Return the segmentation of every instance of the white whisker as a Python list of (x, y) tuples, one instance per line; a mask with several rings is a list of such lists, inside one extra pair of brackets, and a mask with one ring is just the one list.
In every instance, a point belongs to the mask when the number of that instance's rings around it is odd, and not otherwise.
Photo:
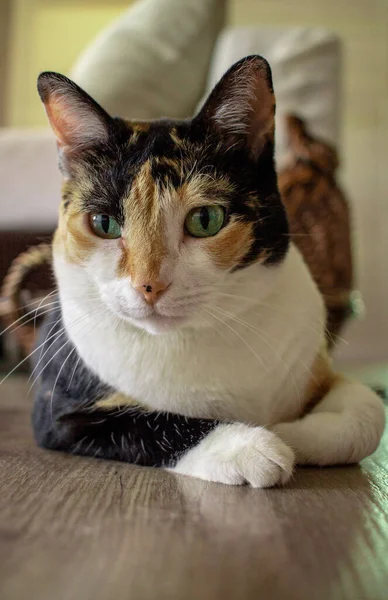
[[(56, 326), (61, 320), (62, 317), (60, 316), (53, 324), (45, 338), (44, 343), (46, 343), (48, 337)], [(43, 352), (43, 348), (42, 346), (41, 351), (39, 357), (39, 358), (35, 367), (29, 377), (28, 381), (30, 381), (31, 378), (37, 367), (41, 361)], [(60, 331), (64, 328), (62, 328), (58, 331)], [(47, 351), (48, 350), (46, 350), (45, 355)]]
[(53, 388), (51, 393), (50, 404), (50, 411), (51, 419), (53, 422), (53, 403), (54, 395), (57, 383), (59, 379), (61, 373), (65, 365), (76, 349), (77, 348), (73, 347), (68, 354), (61, 367), (56, 377)]
[(206, 322), (209, 326), (212, 329), (226, 341), (229, 346), (230, 344), (230, 340), (218, 329), (207, 319), (201, 314), (197, 311), (196, 314)]
[[(30, 307), (35, 307), (29, 311), (32, 312), (35, 310), (37, 304), (41, 303), (42, 299), (39, 297), (40, 298), (36, 298), (30, 302), (23, 304), (18, 307), (19, 310), (24, 310)], [(57, 293), (58, 290), (54, 290), (44, 298), (47, 298), (54, 293)], [(25, 317), (26, 315), (25, 313), (21, 318)]]
[[(30, 353), (24, 358), (9, 372), (7, 374), (0, 382), (0, 386), (1, 385), (23, 364), (45, 344), (45, 342), (41, 344)], [(54, 335), (49, 338), (49, 340), (56, 335), (57, 334), (52, 334)]]
[(68, 385), (66, 391), (69, 391), (70, 388), (74, 378), (75, 374), (76, 371), (78, 367), (81, 360), (81, 356), (79, 356), (76, 363), (74, 368)]
[[(36, 312), (36, 308), (34, 308), (28, 312), (20, 317), (0, 332), (0, 337), (15, 326), (15, 325), (21, 321), (25, 320), (28, 316)], [(26, 323), (21, 323), (18, 327), (13, 330), (14, 331), (15, 331), (20, 327), (24, 325)], [(33, 315), (27, 322), (28, 322), (34, 319)], [(52, 303), (54, 306), (56, 303), (56, 301)], [(50, 305), (46, 305), (51, 307), (51, 303)]]
[[(52, 290), (54, 291), (49, 292), (39, 303), (37, 308), (36, 309), (34, 317), (34, 332), (36, 329), (36, 322), (37, 314), (40, 308), (46, 299), (47, 299), (57, 290)], [(58, 301), (59, 300), (55, 301), (58, 302)]]
[[(278, 312), (278, 313), (291, 318), (297, 315), (306, 315), (305, 311), (299, 310), (292, 311), (281, 308), (276, 305), (263, 302), (258, 300), (256, 305), (259, 307), (271, 309)], [(238, 300), (246, 300), (252, 302), (252, 298), (227, 293), (217, 292), (217, 296), (223, 296), (232, 298)], [(325, 327), (325, 323), (319, 319), (316, 328), (310, 323), (306, 323), (306, 327), (310, 329), (315, 332), (319, 332)], [(262, 313), (257, 311), (252, 311), (252, 314), (262, 316)]]
[[(49, 351), (58, 339), (66, 334), (66, 331), (64, 326), (54, 333), (52, 337), (54, 337), (53, 341), (48, 346), (44, 352), (42, 356), (41, 354), (37, 363), (31, 372), (29, 378), (28, 377), (28, 382), (31, 380), (34, 374), (37, 370), (40, 364)], [(54, 326), (50, 329), (50, 333), (52, 330), (55, 326), (55, 323)], [(47, 338), (44, 343), (50, 339), (52, 338)], [(30, 391), (33, 386), (33, 384), (32, 384), (29, 390)], [(58, 323), (59, 319), (58, 320), (56, 323)]]
[[(50, 364), (55, 357), (64, 346), (72, 340), (69, 339), (64, 345), (60, 347), (58, 351), (51, 357), (38, 374), (35, 378), (28, 391), (30, 391), (49, 364)], [(56, 341), (61, 337), (67, 333), (66, 325), (60, 329), (61, 333), (59, 333), (54, 341), (45, 352), (41, 359), (42, 361), (44, 357)], [(73, 321), (72, 326), (83, 321), (90, 316), (87, 312), (86, 314), (82, 315)], [(35, 367), (29, 379), (30, 380), (34, 372), (36, 372), (39, 362)], [(88, 326), (88, 320), (86, 324)]]
[[(10, 332), (11, 336), (12, 335), (17, 331), (29, 323), (33, 321), (34, 321), (34, 328), (37, 314), (36, 316), (35, 310), (34, 311), (30, 311), (35, 313), (35, 314), (28, 319), (21, 323)], [(45, 305), (45, 309), (40, 312), (39, 316), (42, 316), (49, 313), (53, 310), (52, 305)], [(1, 333), (0, 336), (4, 333), (9, 330), (9, 327)], [(17, 321), (13, 324), (14, 325)]]
[(215, 315), (208, 310), (205, 310), (214, 318), (215, 318), (222, 323), (227, 327), (240, 339), (259, 361), (265, 370), (268, 372), (268, 370), (262, 359), (254, 350), (248, 343), (241, 334), (240, 334), (231, 326), (220, 318)]
[(48, 366), (58, 354), (65, 346), (71, 342), (71, 340), (67, 339), (64, 344), (60, 346), (60, 347), (54, 354), (47, 362), (38, 374), (32, 383), (28, 391), (29, 393), (35, 384), (39, 379), (42, 374)]
[(255, 326), (232, 314), (220, 309), (216, 309), (218, 310), (227, 317), (228, 317), (234, 320), (247, 328), (251, 331), (258, 334), (260, 339), (264, 342), (267, 347), (272, 351), (278, 360), (285, 368), (293, 383), (296, 392), (298, 396), (299, 400), (301, 400), (301, 395), (299, 387), (297, 386), (295, 378), (289, 367), (279, 353), (268, 341), (265, 337), (270, 337), (275, 343), (279, 344), (279, 340), (276, 340), (273, 336), (269, 336), (263, 331)]

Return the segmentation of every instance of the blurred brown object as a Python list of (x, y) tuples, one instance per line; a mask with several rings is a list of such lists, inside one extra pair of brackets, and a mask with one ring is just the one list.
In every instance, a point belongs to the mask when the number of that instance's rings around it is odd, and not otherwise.
[(3, 281), (0, 298), (0, 317), (6, 327), (12, 327), (11, 331), (22, 351), (26, 356), (32, 351), (36, 336), (36, 326), (40, 323), (42, 315), (46, 313), (45, 306), (45, 298), (51, 291), (55, 289), (55, 285), (51, 270), (51, 245), (43, 243), (31, 247), (18, 255), (13, 261)]
[(53, 231), (33, 231), (19, 230), (15, 229), (6, 230), (0, 232), (0, 288), (13, 260), (29, 248), (37, 245), (43, 242), (50, 243)]
[(353, 274), (349, 207), (346, 198), (336, 182), (335, 175), (339, 162), (335, 149), (321, 140), (312, 137), (307, 130), (304, 122), (293, 114), (286, 117), (290, 156), (288, 166), (279, 173), (279, 188), (288, 213), (292, 239), (301, 252), (324, 298), (327, 309), (327, 334), (329, 346), (333, 345), (340, 330), (351, 310), (351, 296), (353, 280)]

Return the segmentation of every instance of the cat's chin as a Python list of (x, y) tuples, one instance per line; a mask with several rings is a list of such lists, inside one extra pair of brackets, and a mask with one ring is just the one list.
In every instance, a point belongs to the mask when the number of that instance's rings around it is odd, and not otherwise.
[(186, 323), (188, 319), (186, 317), (178, 316), (177, 317), (171, 316), (166, 316), (154, 313), (146, 317), (141, 318), (125, 317), (125, 320), (130, 322), (138, 328), (144, 330), (148, 333), (154, 335), (158, 335), (167, 333), (179, 328)]

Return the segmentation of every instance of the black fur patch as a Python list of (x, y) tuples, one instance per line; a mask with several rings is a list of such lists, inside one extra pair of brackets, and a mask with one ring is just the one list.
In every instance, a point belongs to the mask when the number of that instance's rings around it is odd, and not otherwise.
[(35, 437), (39, 445), (46, 448), (95, 457), (123, 461), (145, 466), (172, 467), (184, 453), (197, 444), (219, 424), (216, 420), (187, 418), (179, 415), (160, 412), (147, 412), (137, 407), (128, 407), (106, 410), (96, 407), (96, 402), (109, 396), (116, 391), (104, 384), (85, 366), (66, 334), (61, 335), (61, 317), (60, 310), (56, 308), (47, 318), (42, 328), (40, 343), (44, 343), (41, 351), (34, 353), (45, 357), (39, 364), (39, 370), (43, 370), (34, 404), (33, 415), (33, 425)]
[(69, 206), (71, 202), (71, 198), (69, 192), (64, 192), (62, 196), (63, 204), (64, 211), (67, 212), (66, 211)]

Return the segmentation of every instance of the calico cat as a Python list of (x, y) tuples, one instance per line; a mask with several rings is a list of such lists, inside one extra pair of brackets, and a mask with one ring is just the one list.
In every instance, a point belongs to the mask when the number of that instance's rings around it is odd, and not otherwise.
[(291, 477), (294, 463), (320, 465), (357, 462), (377, 449), (384, 426), (383, 402), (370, 390), (333, 372), (326, 350), (324, 302), (297, 248), (290, 242), (289, 225), (279, 193), (274, 162), (274, 125), (275, 101), (269, 64), (260, 56), (249, 56), (230, 67), (193, 120), (136, 122), (110, 117), (95, 101), (65, 76), (49, 72), (40, 74), (37, 87), (58, 143), (60, 169), (63, 174), (63, 199), (53, 245), (53, 260), (60, 301), (46, 320), (35, 356), (39, 386), (32, 414), (36, 439), (41, 446), (68, 452), (167, 468), (179, 473), (219, 482), (264, 487), (285, 483)]

